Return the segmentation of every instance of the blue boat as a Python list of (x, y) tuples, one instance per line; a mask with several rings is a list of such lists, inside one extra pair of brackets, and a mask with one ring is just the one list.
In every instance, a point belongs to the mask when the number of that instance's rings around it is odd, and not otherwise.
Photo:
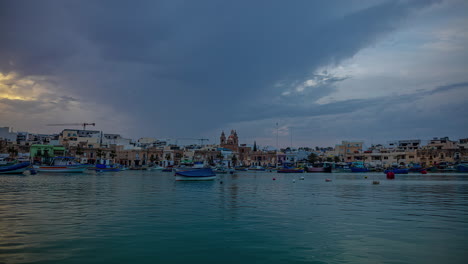
[(468, 172), (468, 164), (459, 164), (456, 168), (458, 172)]
[(195, 181), (210, 180), (214, 180), (216, 177), (216, 175), (211, 168), (202, 168), (198, 169), (194, 169), (178, 171), (175, 173), (176, 179), (176, 181)]
[(23, 163), (19, 163), (8, 165), (0, 166), (0, 174), (21, 174), (26, 170), (27, 170), (30, 165), (31, 165), (30, 162), (21, 162)]
[(357, 173), (365, 172), (369, 172), (370, 170), (365, 166), (363, 162), (352, 162), (351, 167), (350, 165), (351, 172), (359, 172)]
[(96, 167), (95, 171), (98, 172), (115, 172), (123, 170), (119, 167), (113, 165), (97, 164)]
[(404, 168), (390, 168), (392, 169), (388, 169), (383, 172), (386, 174), (389, 172), (393, 172), (395, 174), (408, 174), (409, 170), (410, 169)]
[(364, 167), (360, 168), (362, 167), (352, 167), (350, 168), (352, 172), (369, 172), (369, 169)]

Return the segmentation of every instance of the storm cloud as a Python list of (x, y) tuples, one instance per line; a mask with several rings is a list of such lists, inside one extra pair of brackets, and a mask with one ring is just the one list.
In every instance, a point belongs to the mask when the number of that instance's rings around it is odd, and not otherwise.
[[(48, 123), (56, 111), (70, 111), (70, 117), (61, 114), (61, 121), (79, 117), (84, 120), (68, 120), (72, 122), (92, 121), (98, 123), (101, 129), (124, 133), (128, 136), (181, 137), (215, 136), (223, 129), (239, 128), (248, 123), (254, 128), (245, 130), (245, 137), (255, 138), (254, 131), (260, 131), (258, 137), (268, 137), (269, 130), (259, 126), (274, 126), (276, 120), (298, 127), (297, 122), (313, 124), (312, 119), (369, 111), (391, 102), (388, 97), (354, 98), (323, 103), (320, 99), (339, 93), (338, 85), (344, 85), (355, 76), (335, 74), (323, 69), (337, 67), (363, 50), (376, 45), (399, 29), (409, 26), (407, 21), (441, 3), (426, 1), (382, 1), (378, 2), (344, 1), (87, 1), (1, 1), (0, 30), (4, 32), (0, 46), (0, 71), (4, 74), (13, 73), (22, 78), (41, 77), (46, 83), (42, 97), (58, 103), (37, 108), (38, 101), (23, 103), (34, 106), (43, 116), (40, 123)], [(398, 102), (393, 104), (392, 109), (403, 109), (408, 100), (414, 102), (419, 99), (411, 90), (412, 97), (397, 95)], [(439, 83), (423, 87), (428, 90), (440, 87), (424, 96), (433, 96), (436, 90), (442, 92), (451, 90), (451, 80), (446, 79), (443, 88)], [(0, 106), (8, 105), (11, 117), (15, 107), (21, 112), (21, 103), (2, 99)], [(328, 138), (328, 142), (349, 138), (356, 135), (333, 133), (335, 138)], [(305, 126), (302, 134), (297, 135), (304, 143), (312, 137)], [(75, 105), (73, 115), (67, 105), (69, 97)], [(376, 117), (374, 126), (379, 127), (383, 120)], [(375, 132), (371, 131), (361, 133), (364, 138)], [(21, 127), (30, 128), (30, 126), (16, 122)], [(2, 120), (10, 120), (5, 115)]]

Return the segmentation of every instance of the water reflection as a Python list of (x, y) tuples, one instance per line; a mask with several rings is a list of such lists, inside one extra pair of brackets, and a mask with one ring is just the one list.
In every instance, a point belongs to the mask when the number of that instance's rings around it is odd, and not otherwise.
[[(398, 262), (424, 262), (443, 263), (450, 256), (450, 263), (464, 263), (468, 253), (466, 249), (468, 228), (468, 177), (461, 175), (439, 175), (428, 177), (410, 175), (390, 181), (384, 179), (384, 175), (371, 175), (365, 180), (364, 175), (328, 174), (280, 175), (268, 173), (246, 173), (220, 176), (218, 180), (205, 182), (175, 182), (173, 175), (157, 172), (130, 171), (112, 174), (48, 175), (0, 177), (0, 262), (15, 263), (39, 262), (50, 263), (114, 262), (118, 259), (127, 262), (185, 263), (188, 257), (193, 261), (237, 263), (254, 260), (265, 263), (303, 262), (344, 263), (373, 263), (391, 260)], [(381, 179), (381, 185), (372, 185), (372, 176)], [(327, 177), (333, 177), (333, 182), (324, 182)], [(180, 245), (191, 245), (188, 249)]]

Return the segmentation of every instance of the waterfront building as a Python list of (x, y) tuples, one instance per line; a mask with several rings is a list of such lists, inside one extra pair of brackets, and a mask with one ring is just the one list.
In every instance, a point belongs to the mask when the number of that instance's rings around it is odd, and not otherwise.
[(457, 146), (456, 141), (452, 141), (447, 137), (438, 138), (436, 137), (429, 141), (429, 142), (425, 147), (425, 149), (455, 149)]
[(336, 145), (335, 150), (336, 155), (340, 157), (342, 161), (349, 162), (353, 161), (353, 158), (354, 154), (358, 154), (362, 152), (363, 145), (363, 141), (342, 141), (342, 144)]
[(102, 140), (101, 135), (103, 134), (99, 131), (87, 130), (65, 129), (59, 134), (59, 139), (60, 145), (67, 146), (77, 146), (81, 143), (86, 143), (83, 145), (89, 148), (97, 148), (101, 146)]
[(3, 139), (11, 142), (15, 142), (17, 137), (17, 133), (13, 132), (12, 128), (10, 127), (0, 127), (0, 139)]
[(457, 143), (458, 148), (463, 149), (468, 149), (468, 138), (463, 138), (465, 139), (459, 139), (458, 145)]
[(39, 158), (45, 158), (59, 156), (65, 156), (66, 154), (66, 148), (62, 146), (44, 145), (37, 144), (35, 145), (31, 145), (30, 148), (30, 156), (32, 159)]

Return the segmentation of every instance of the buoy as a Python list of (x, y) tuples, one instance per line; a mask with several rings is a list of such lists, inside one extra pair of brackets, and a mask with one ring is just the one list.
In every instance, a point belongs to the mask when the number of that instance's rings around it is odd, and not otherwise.
[(363, 178), (367, 179), (369, 177), (366, 176)]
[(220, 181), (220, 184), (223, 184), (223, 181)]
[(293, 179), (293, 183), (295, 183), (295, 179)]
[(326, 178), (328, 179), (325, 179), (326, 182), (331, 182), (333, 180)]
[(302, 177), (301, 176), (300, 180), (304, 180), (306, 178)]
[(387, 179), (395, 179), (395, 173), (392, 171), (388, 171), (386, 175)]
[(271, 179), (274, 180), (276, 180), (276, 178)]
[(372, 184), (377, 185), (381, 183), (378, 181), (373, 181)]
[(422, 174), (427, 174), (427, 171), (426, 170), (422, 170), (421, 173)]

